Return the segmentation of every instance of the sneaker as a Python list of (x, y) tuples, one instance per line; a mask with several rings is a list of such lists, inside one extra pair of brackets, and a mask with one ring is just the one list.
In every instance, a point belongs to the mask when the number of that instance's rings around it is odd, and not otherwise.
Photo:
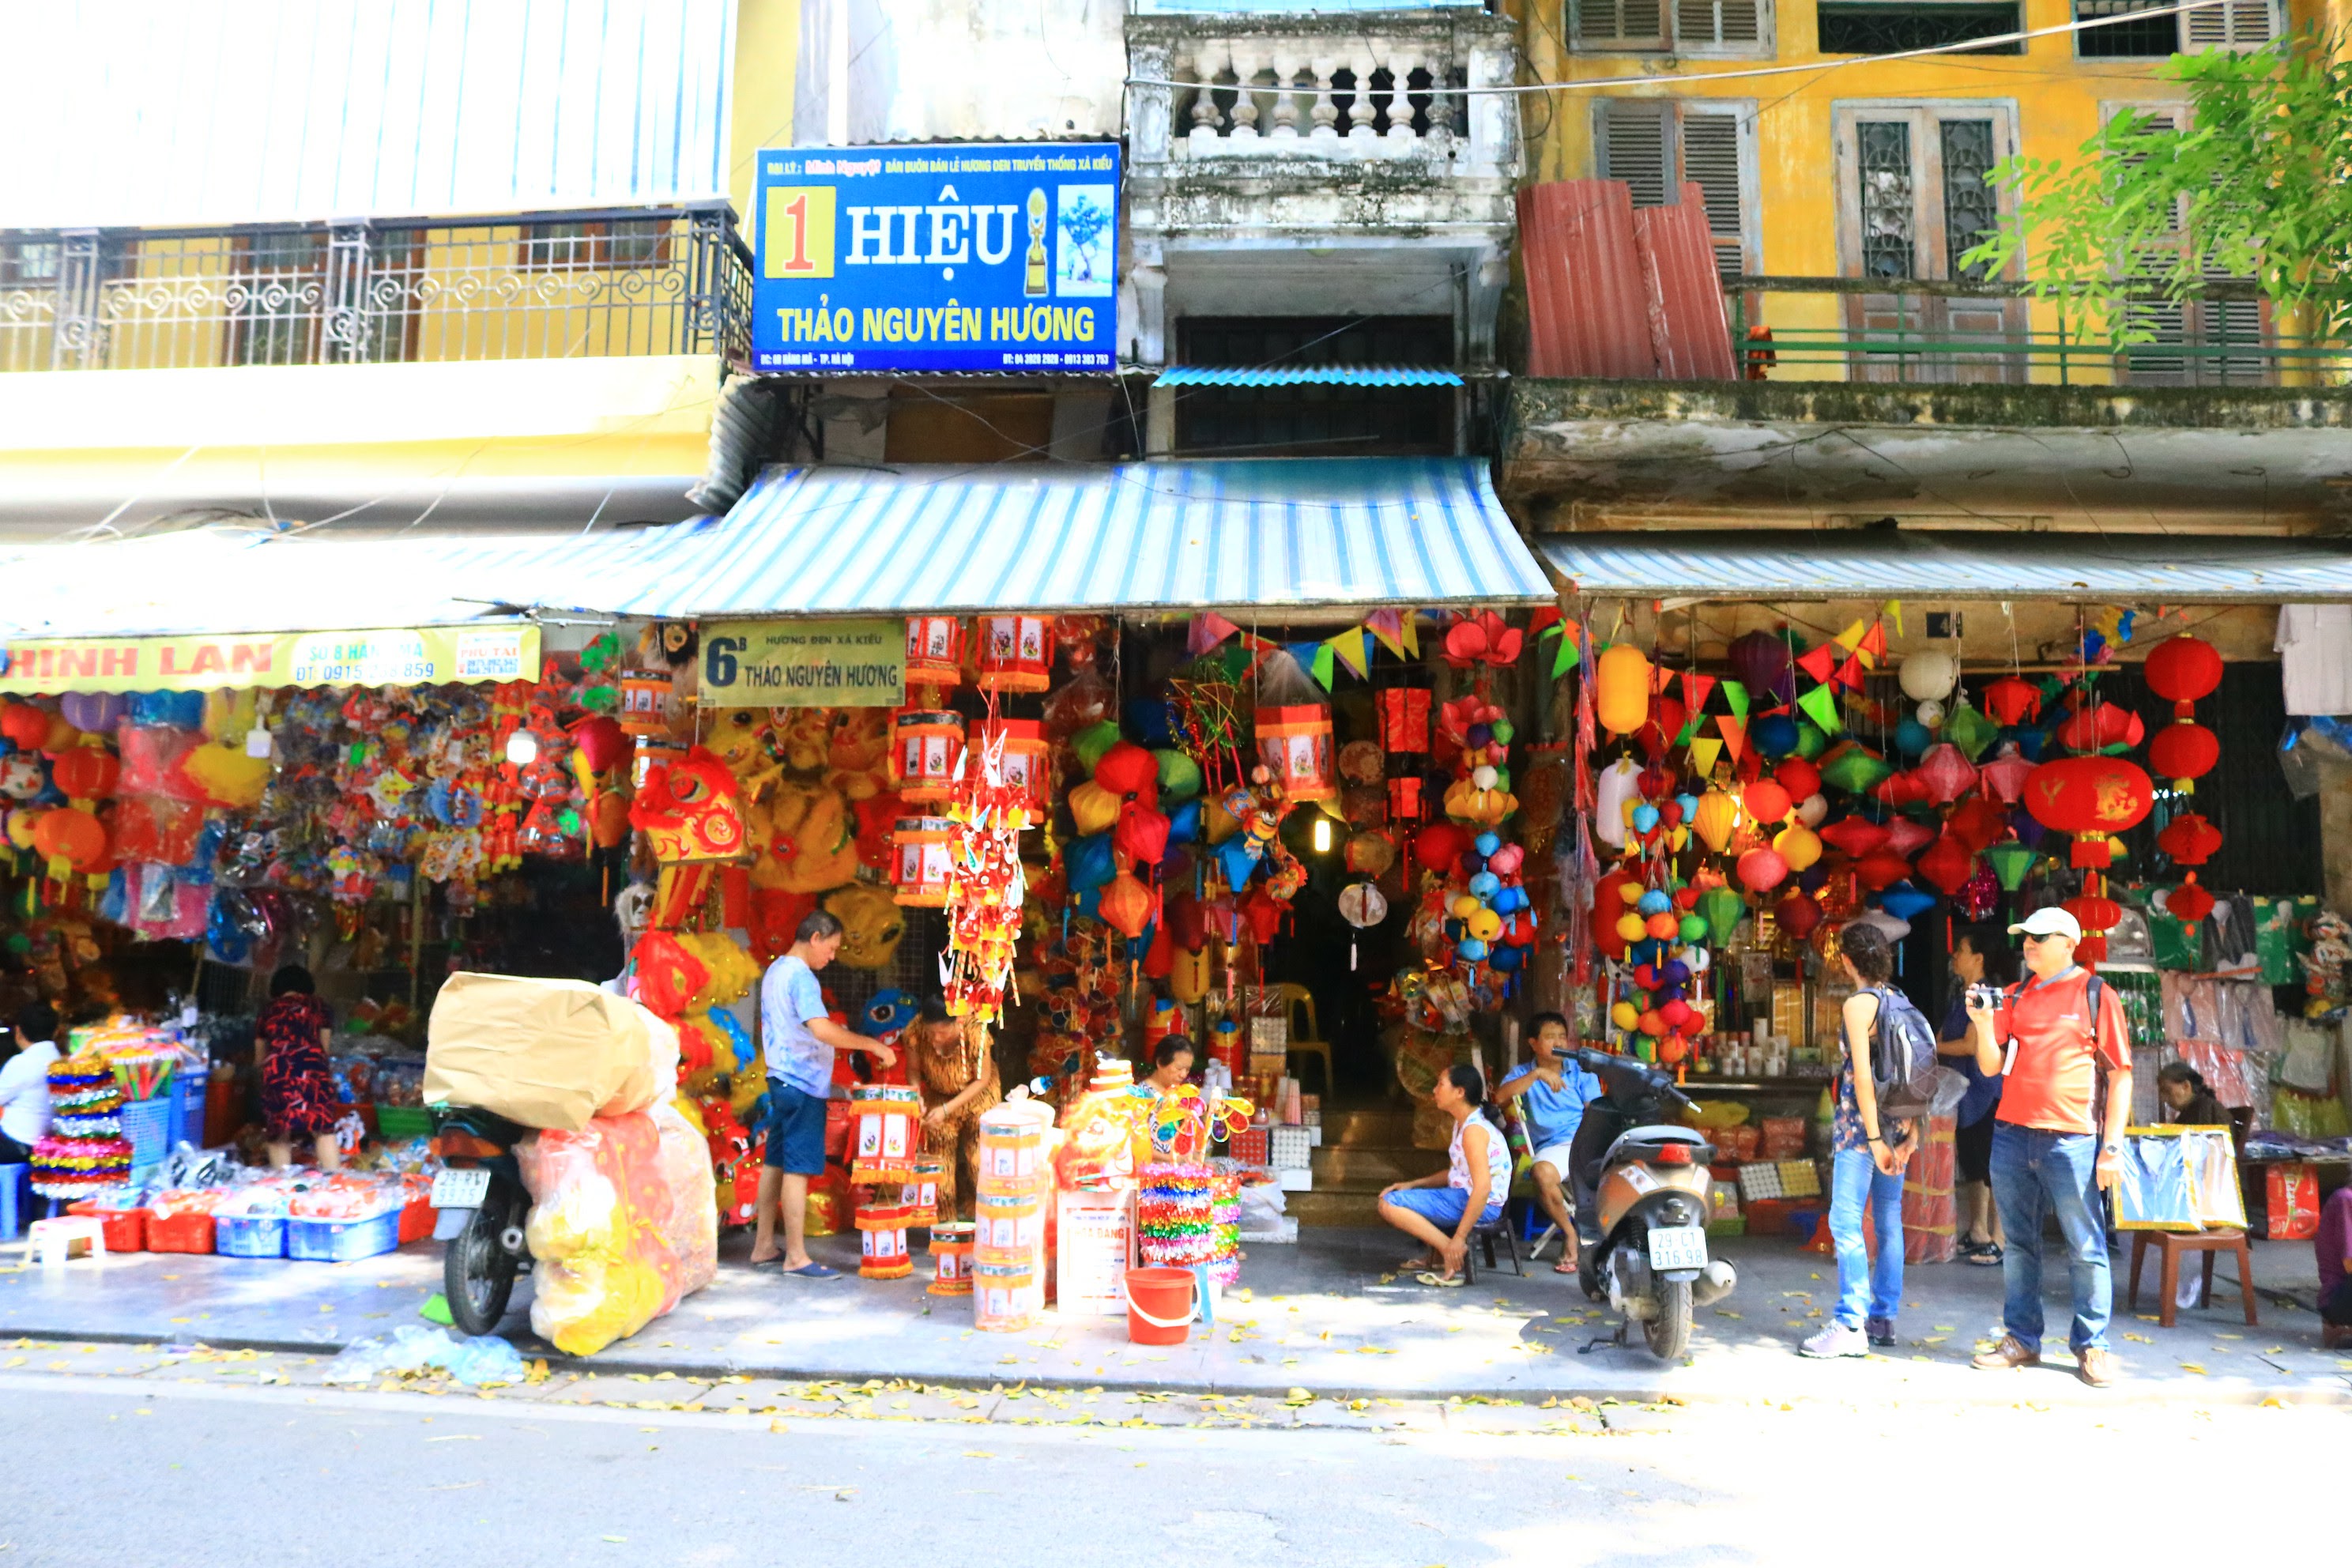
[(2084, 1384), (2094, 1388), (2105, 1388), (2110, 1386), (2116, 1376), (2116, 1363), (2112, 1353), (2105, 1350), (2094, 1348), (2078, 1352), (2078, 1375)]
[(2004, 1334), (1999, 1344), (1992, 1350), (1979, 1353), (1973, 1358), (1972, 1364), (1979, 1369), (2014, 1369), (2038, 1365), (2042, 1358), (2038, 1349), (2029, 1347), (2012, 1334)]
[(1896, 1342), (1893, 1319), (1873, 1317), (1866, 1320), (1864, 1333), (1869, 1342), (1873, 1347), (1885, 1348), (1894, 1347)]
[(1824, 1359), (1866, 1356), (1869, 1352), (1869, 1342), (1862, 1330), (1832, 1321), (1800, 1346), (1800, 1353), (1809, 1358)]

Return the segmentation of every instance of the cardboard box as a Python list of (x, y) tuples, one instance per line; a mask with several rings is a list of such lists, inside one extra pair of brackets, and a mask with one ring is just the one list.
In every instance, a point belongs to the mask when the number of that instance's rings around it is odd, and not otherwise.
[(1063, 1192), (1056, 1197), (1057, 1235), (1055, 1277), (1059, 1310), (1077, 1315), (1122, 1316), (1126, 1312), (1125, 1273), (1135, 1262), (1134, 1194), (1130, 1193)]
[(1276, 1184), (1283, 1192), (1304, 1192), (1312, 1190), (1312, 1177), (1310, 1169), (1302, 1167), (1294, 1169), (1279, 1169), (1276, 1171)]
[(1253, 1057), (1269, 1054), (1280, 1058), (1287, 1052), (1287, 1017), (1278, 1016), (1253, 1016), (1249, 1021), (1249, 1047)]
[(1263, 1054), (1253, 1050), (1249, 1058), (1249, 1071), (1251, 1076), (1273, 1080), (1278, 1083), (1286, 1071), (1286, 1058), (1282, 1053)]

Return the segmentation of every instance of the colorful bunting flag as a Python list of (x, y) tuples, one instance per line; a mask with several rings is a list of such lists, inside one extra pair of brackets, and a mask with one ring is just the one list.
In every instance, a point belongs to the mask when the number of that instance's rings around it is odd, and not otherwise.
[(1847, 658), (1836, 670), (1833, 679), (1838, 687), (1857, 692), (1862, 691), (1864, 682), (1862, 657), (1857, 654)]
[(1194, 658), (1205, 655), (1239, 631), (1237, 625), (1213, 611), (1204, 611), (1192, 616), (1188, 630), (1188, 651)]
[(1903, 635), (1904, 626), (1902, 616), (1902, 605), (1899, 599), (1888, 600), (1883, 607), (1884, 614), (1893, 620), (1896, 635)]
[(1315, 644), (1315, 657), (1307, 662), (1307, 672), (1315, 678), (1315, 683), (1327, 691), (1331, 690), (1331, 667), (1334, 661), (1330, 643), (1323, 642)]
[(1721, 689), (1732, 716), (1742, 721), (1747, 718), (1749, 710), (1749, 696), (1743, 683), (1727, 679), (1721, 681)]
[(1887, 642), (1884, 622), (1874, 620), (1857, 646), (1855, 652), (1864, 661), (1865, 668), (1875, 668), (1886, 657)]
[(1689, 758), (1694, 770), (1702, 779), (1711, 775), (1724, 744), (1722, 740), (1711, 737), (1692, 739), (1689, 742)]
[(1838, 648), (1843, 645), (1837, 643), (1825, 643), (1811, 649), (1795, 659), (1796, 666), (1816, 682), (1824, 683), (1832, 679), (1836, 667)]
[(1551, 675), (1555, 680), (1562, 678), (1580, 662), (1580, 655), (1577, 637), (1564, 635), (1560, 638), (1559, 647), (1554, 656)]
[(1812, 688), (1799, 697), (1798, 705), (1823, 733), (1836, 733), (1844, 728), (1838, 711), (1835, 691), (1825, 684)]
[(1343, 632), (1328, 640), (1326, 646), (1354, 676), (1360, 679), (1368, 677), (1371, 645), (1369, 634), (1360, 626)]
[(1858, 618), (1835, 636), (1833, 640), (1838, 647), (1849, 655), (1854, 652), (1864, 636), (1868, 623)]
[(1737, 763), (1744, 754), (1746, 742), (1745, 719), (1723, 716), (1717, 719), (1716, 722), (1733, 762)]
[(1711, 694), (1718, 683), (1718, 679), (1689, 671), (1682, 675), (1686, 709), (1696, 716), (1703, 710)]
[(1405, 645), (1402, 633), (1402, 613), (1394, 607), (1374, 611), (1363, 623), (1364, 627), (1396, 657), (1405, 658)]

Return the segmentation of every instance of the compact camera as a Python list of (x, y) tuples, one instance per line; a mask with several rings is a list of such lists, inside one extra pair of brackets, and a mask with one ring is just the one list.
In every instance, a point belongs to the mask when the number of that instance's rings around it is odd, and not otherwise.
[(1990, 1011), (1997, 1006), (2000, 997), (1999, 988), (1989, 984), (1979, 984), (1969, 986), (1967, 994), (1967, 1005), (1971, 1011)]

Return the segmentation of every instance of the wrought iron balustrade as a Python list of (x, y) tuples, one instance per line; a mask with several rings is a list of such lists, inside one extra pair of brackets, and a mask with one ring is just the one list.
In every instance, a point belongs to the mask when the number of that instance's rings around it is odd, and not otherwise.
[(737, 360), (748, 355), (751, 257), (725, 208), (679, 208), (520, 215), (478, 220), (161, 230), (0, 233), (0, 371), (135, 369), (711, 353)]

